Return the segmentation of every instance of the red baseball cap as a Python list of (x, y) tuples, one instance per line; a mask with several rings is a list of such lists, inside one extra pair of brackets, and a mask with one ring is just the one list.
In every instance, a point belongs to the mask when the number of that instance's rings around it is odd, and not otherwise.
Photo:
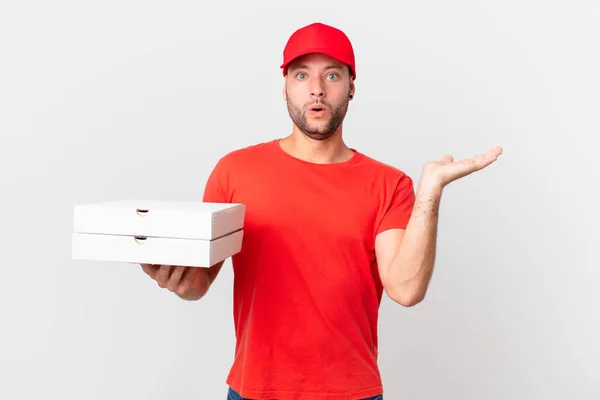
[(355, 58), (352, 44), (346, 34), (337, 28), (317, 22), (296, 30), (289, 38), (283, 52), (283, 63), (281, 66), (284, 77), (287, 73), (287, 67), (289, 63), (298, 57), (311, 53), (321, 53), (329, 56), (349, 66), (354, 80), (356, 77)]

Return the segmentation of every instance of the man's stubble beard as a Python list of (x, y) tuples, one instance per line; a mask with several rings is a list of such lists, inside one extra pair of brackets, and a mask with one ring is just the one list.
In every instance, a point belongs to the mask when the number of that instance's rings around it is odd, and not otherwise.
[[(349, 101), (350, 97), (349, 92), (343, 103), (336, 108), (332, 108), (331, 104), (322, 102), (316, 103), (312, 103), (303, 109), (286, 100), (289, 115), (294, 123), (304, 135), (314, 140), (325, 140), (332, 136), (343, 122), (348, 109)], [(328, 109), (331, 115), (328, 122), (324, 127), (320, 128), (310, 125), (306, 117), (306, 113), (308, 109), (319, 104), (324, 104)]]

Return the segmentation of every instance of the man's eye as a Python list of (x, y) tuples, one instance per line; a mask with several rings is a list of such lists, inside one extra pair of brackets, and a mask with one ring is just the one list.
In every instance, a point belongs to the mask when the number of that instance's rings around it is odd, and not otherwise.
[(335, 80), (338, 78), (337, 74), (333, 73), (327, 75), (328, 79)]
[(303, 79), (307, 76), (303, 73), (299, 73), (295, 76), (299, 79)]

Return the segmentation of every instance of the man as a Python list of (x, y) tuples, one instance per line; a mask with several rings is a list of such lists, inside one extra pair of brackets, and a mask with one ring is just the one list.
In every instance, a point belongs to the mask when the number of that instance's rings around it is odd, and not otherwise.
[[(355, 92), (356, 67), (352, 45), (343, 31), (327, 25), (315, 23), (295, 31), (285, 46), (282, 68), (285, 79), (283, 94), (293, 125), (292, 133), (285, 137), (233, 151), (219, 159), (207, 182), (203, 200), (208, 202), (241, 203), (246, 205), (245, 233), (241, 252), (232, 257), (234, 272), (234, 315), (236, 334), (235, 358), (228, 377), (229, 399), (383, 399), (383, 388), (377, 364), (378, 350), (377, 327), (378, 310), (384, 290), (394, 302), (410, 307), (423, 300), (433, 271), (439, 204), (443, 188), (452, 181), (485, 167), (496, 160), (502, 149), (498, 147), (481, 156), (457, 162), (450, 156), (424, 165), (418, 187), (414, 190), (412, 179), (400, 170), (377, 161), (346, 145), (342, 137), (342, 123)], [(163, 287), (188, 300), (197, 300), (204, 296), (222, 267), (222, 262), (209, 268), (195, 268), (143, 265), (144, 270)]]

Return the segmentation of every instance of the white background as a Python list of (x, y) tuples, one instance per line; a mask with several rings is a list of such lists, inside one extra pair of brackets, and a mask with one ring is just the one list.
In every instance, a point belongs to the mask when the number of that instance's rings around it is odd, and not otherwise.
[(380, 320), (380, 360), (386, 399), (600, 399), (600, 293), (598, 289), (598, 183), (597, 138), (600, 131), (600, 4), (595, 1), (474, 1), (326, 2), (168, 2), (122, 1), (4, 1), (0, 7), (0, 212), (2, 263), (0, 275), (0, 399), (225, 399), (225, 379), (233, 357), (232, 272), (229, 260), (208, 295), (199, 302), (184, 302), (151, 281), (138, 267), (108, 263), (72, 261), (69, 254), (74, 204), (126, 197), (199, 201), (205, 181), (215, 161), (229, 150), (287, 135), (292, 128), (282, 97), (281, 52), (291, 32), (317, 20), (343, 29), (353, 41), (357, 59), (357, 90), (343, 130), (349, 146), (402, 169), (418, 181), (423, 163), (450, 154), (460, 160), (502, 144), (505, 152), (493, 166), (447, 186), (442, 201), (436, 269), (426, 300), (414, 308), (403, 308), (384, 296)]

